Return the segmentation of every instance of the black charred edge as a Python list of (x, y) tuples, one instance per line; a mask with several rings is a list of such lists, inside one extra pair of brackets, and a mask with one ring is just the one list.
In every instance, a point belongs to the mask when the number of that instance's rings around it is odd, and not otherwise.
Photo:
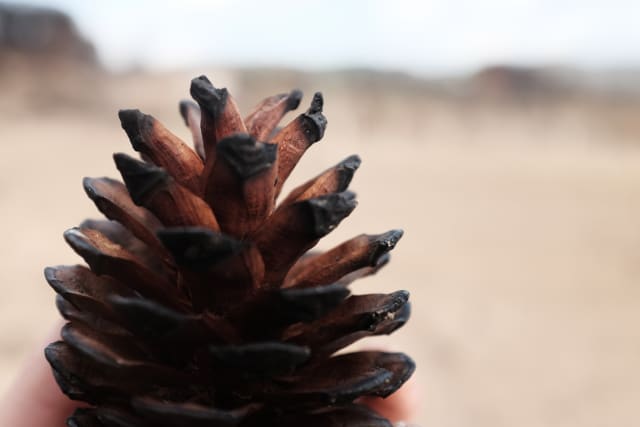
[(216, 89), (211, 83), (207, 77), (203, 75), (192, 79), (190, 90), (191, 95), (200, 106), (200, 108), (214, 118), (219, 117), (225, 108), (228, 97), (228, 92), (226, 88)]
[(93, 360), (104, 365), (115, 367), (118, 367), (118, 362), (104, 355), (104, 354), (86, 346), (79, 337), (77, 331), (69, 322), (60, 329), (60, 335), (63, 341), (78, 352), (83, 354)]
[[(323, 405), (341, 405), (351, 403), (357, 398), (369, 395), (376, 395), (377, 391), (385, 386), (385, 384), (393, 379), (393, 372), (384, 368), (379, 366), (374, 367), (378, 369), (372, 369), (367, 372), (355, 378), (344, 377), (340, 378), (341, 382), (329, 388), (320, 388), (308, 390), (301, 390), (297, 397), (295, 390), (292, 398), (301, 398), (301, 400), (310, 400), (315, 401)], [(317, 369), (321, 372), (324, 367), (321, 363)], [(348, 354), (342, 356), (348, 356)]]
[(179, 104), (179, 111), (183, 119), (186, 126), (189, 126), (188, 117), (189, 110), (194, 110), (199, 111), (199, 105), (194, 102), (190, 100), (182, 100)]
[(56, 308), (62, 317), (66, 320), (73, 320), (74, 315), (78, 310), (71, 302), (64, 298), (64, 296), (60, 294), (56, 294), (55, 300)]
[(144, 147), (147, 143), (146, 138), (154, 123), (155, 119), (151, 116), (143, 113), (137, 109), (125, 109), (119, 110), (118, 114), (122, 127), (128, 136), (134, 150), (139, 151), (144, 151)]
[(315, 236), (319, 238), (324, 236), (332, 230), (345, 218), (350, 215), (357, 205), (355, 198), (355, 193), (349, 191), (345, 191), (340, 193), (335, 193), (314, 198), (299, 202), (307, 205), (310, 209), (314, 227)]
[(227, 368), (235, 370), (239, 370), (256, 375), (270, 375), (290, 373), (296, 367), (303, 364), (310, 358), (311, 352), (308, 347), (278, 342), (255, 342), (247, 344), (241, 345), (217, 346), (209, 346), (209, 352), (217, 368)]
[[(389, 298), (383, 306), (372, 312), (366, 314), (370, 327), (372, 328), (386, 320), (395, 320), (395, 314), (399, 312), (407, 305), (410, 295), (408, 291), (402, 290), (389, 294)], [(393, 314), (393, 318), (389, 317)]]
[(74, 294), (62, 295), (57, 293), (55, 300), (56, 307), (61, 316), (66, 320), (74, 324), (78, 324), (85, 325), (89, 327), (93, 325), (99, 324), (102, 332), (109, 335), (117, 336), (121, 336), (128, 333), (119, 325), (114, 323), (109, 319), (99, 314), (95, 314), (91, 311), (82, 309), (75, 305), (75, 304), (70, 297)]
[(374, 240), (375, 244), (374, 248), (369, 259), (369, 266), (376, 266), (382, 256), (394, 249), (398, 241), (400, 240), (404, 233), (402, 229), (395, 229), (379, 235), (374, 236)]
[(162, 421), (170, 425), (199, 426), (210, 425), (214, 426), (227, 427), (235, 426), (241, 421), (245, 414), (240, 411), (227, 411), (214, 409), (207, 407), (166, 401), (155, 400), (150, 398), (140, 397), (134, 397), (132, 400), (132, 405), (136, 412), (146, 420), (153, 421)]
[(316, 92), (313, 97), (310, 107), (307, 112), (307, 114), (314, 114), (321, 113), (323, 109), (323, 103), (324, 105), (323, 97), (321, 92)]
[(63, 281), (59, 280), (57, 276), (57, 272), (58, 272), (60, 268), (65, 268), (60, 266), (54, 267), (46, 267), (44, 270), (44, 275), (47, 282), (56, 293), (62, 296), (68, 294), (68, 290)]
[(65, 231), (63, 235), (64, 239), (72, 248), (78, 254), (88, 263), (96, 274), (102, 274), (103, 272), (101, 266), (100, 260), (104, 255), (104, 253), (94, 246), (90, 241), (82, 232), (79, 228), (75, 227)]
[[(377, 307), (372, 311), (360, 314), (357, 321), (354, 325), (357, 331), (368, 331), (378, 334), (389, 334), (396, 330), (405, 324), (411, 311), (405, 311), (408, 304), (409, 293), (406, 291), (398, 291), (391, 294)], [(352, 297), (357, 298), (358, 296)]]
[(278, 291), (278, 305), (282, 308), (281, 315), (285, 316), (286, 323), (303, 322), (310, 322), (320, 318), (339, 305), (349, 296), (350, 292), (345, 286), (335, 284), (330, 285), (299, 289), (282, 289)]
[[(362, 351), (339, 355), (329, 358), (307, 370), (306, 373), (309, 379), (307, 383), (301, 382), (299, 388), (291, 390), (291, 398), (304, 398), (305, 395), (328, 405), (337, 405), (346, 404), (361, 396), (385, 396), (398, 389), (413, 371), (413, 361), (401, 353), (390, 353), (375, 351)], [(344, 373), (337, 380), (335, 384), (328, 386), (321, 385), (323, 381), (322, 375), (326, 372), (331, 372), (339, 365), (354, 367), (348, 371), (340, 369)], [(317, 379), (321, 379), (318, 385)], [(286, 390), (285, 395), (290, 391)]]
[(386, 397), (392, 394), (400, 388), (412, 375), (415, 371), (416, 366), (414, 361), (407, 355), (403, 353), (382, 353), (380, 357), (381, 364), (386, 365), (390, 360), (394, 368), (390, 370), (393, 374), (392, 380), (387, 382), (374, 393), (376, 395), (382, 397)]
[(171, 334), (171, 332), (180, 328), (192, 321), (192, 317), (181, 314), (160, 304), (147, 299), (123, 297), (115, 295), (111, 295), (108, 299), (117, 314), (124, 318), (126, 322), (122, 325), (134, 333), (150, 339), (160, 339)]
[(51, 367), (56, 381), (63, 393), (73, 400), (81, 400), (91, 403), (92, 399), (91, 400), (85, 391), (87, 388), (83, 382), (69, 371), (61, 355), (64, 351), (69, 351), (69, 346), (61, 340), (49, 344), (44, 350), (45, 358)]
[(290, 111), (294, 110), (298, 108), (300, 103), (303, 96), (303, 95), (302, 91), (298, 89), (293, 89), (287, 96), (286, 107), (286, 111)]
[[(92, 403), (93, 399), (90, 394), (87, 393), (82, 385), (78, 384), (76, 378), (71, 379), (70, 377), (63, 374), (62, 372), (52, 368), (52, 372), (55, 380), (58, 386), (63, 393), (72, 400), (87, 402)], [(104, 427), (101, 423), (99, 427)], [(86, 427), (83, 424), (82, 427)]]
[(327, 118), (322, 114), (323, 102), (323, 98), (321, 92), (315, 93), (310, 107), (305, 114), (300, 115), (300, 122), (307, 141), (311, 144), (321, 140), (327, 127)]
[(257, 142), (249, 135), (245, 134), (236, 134), (220, 140), (216, 147), (218, 155), (223, 159), (242, 180), (246, 180), (270, 168), (275, 163), (277, 152), (277, 145), (273, 144)]
[(57, 294), (56, 298), (60, 297), (60, 303), (56, 299), (56, 304), (59, 311), (64, 317), (71, 309), (79, 310), (79, 307), (73, 302), (73, 295), (79, 295), (74, 290), (70, 290), (68, 283), (66, 281), (58, 279), (57, 274), (59, 270), (63, 269), (74, 268), (67, 266), (57, 266), (55, 267), (46, 267), (44, 271), (45, 279), (50, 286)]
[(346, 190), (351, 182), (356, 171), (361, 164), (361, 158), (357, 155), (351, 155), (337, 165), (338, 181), (338, 191), (341, 192)]
[(156, 235), (173, 256), (177, 264), (195, 270), (204, 270), (231, 256), (239, 253), (243, 250), (244, 246), (242, 242), (224, 234), (211, 231), (211, 230), (199, 227), (181, 227), (177, 228), (170, 228), (159, 230)]
[(61, 330), (61, 336), (65, 343), (66, 343), (77, 351), (83, 354), (93, 360), (101, 364), (116, 368), (120, 366), (117, 360), (109, 357), (103, 353), (95, 349), (85, 345), (75, 329), (71, 323), (67, 323)]
[(387, 324), (384, 329), (384, 333), (388, 335), (392, 333), (400, 328), (406, 324), (410, 317), (411, 313), (411, 303), (407, 301), (405, 305), (401, 307), (398, 311), (394, 313), (393, 319), (387, 322)]
[(115, 153), (113, 157), (117, 167), (121, 174), (130, 195), (135, 204), (143, 207), (153, 195), (159, 190), (164, 187), (170, 178), (168, 173), (162, 168), (135, 159), (123, 153)]
[(90, 199), (95, 202), (98, 200), (103, 199), (103, 196), (99, 193), (95, 187), (94, 183), (97, 181), (104, 181), (115, 184), (120, 184), (119, 182), (111, 178), (106, 177), (96, 178), (88, 177), (84, 177), (82, 182), (85, 192)]

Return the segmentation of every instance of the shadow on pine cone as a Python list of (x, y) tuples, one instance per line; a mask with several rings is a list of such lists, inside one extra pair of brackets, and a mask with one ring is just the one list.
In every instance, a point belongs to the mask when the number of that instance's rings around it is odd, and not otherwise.
[(77, 410), (68, 420), (68, 426), (96, 427), (183, 426), (323, 426), (390, 426), (389, 421), (356, 402), (361, 396), (388, 396), (411, 376), (415, 363), (404, 354), (368, 351), (334, 355), (336, 351), (364, 337), (391, 333), (406, 322), (410, 312), (407, 291), (351, 296), (347, 286), (356, 279), (374, 273), (388, 261), (388, 253), (403, 234), (398, 229), (379, 235), (360, 235), (322, 254), (308, 251), (356, 208), (355, 195), (346, 189), (361, 160), (353, 155), (298, 187), (276, 205), (283, 184), (306, 149), (322, 137), (326, 126), (321, 93), (315, 94), (309, 109), (280, 130), (276, 126), (285, 113), (298, 107), (302, 95), (299, 91), (267, 97), (243, 120), (226, 89), (215, 89), (205, 76), (193, 79), (190, 93), (197, 102), (183, 101), (179, 109), (192, 133), (195, 150), (189, 147), (152, 117), (133, 109), (118, 112), (123, 127), (143, 162), (120, 153), (113, 156), (125, 183), (107, 178), (85, 178), (84, 189), (108, 220), (89, 220), (65, 233), (65, 240), (90, 266), (56, 266), (45, 270), (46, 279), (57, 293), (57, 307), (68, 322), (62, 330), (62, 340), (49, 345), (45, 352), (59, 386), (70, 398), (86, 402), (91, 406)]

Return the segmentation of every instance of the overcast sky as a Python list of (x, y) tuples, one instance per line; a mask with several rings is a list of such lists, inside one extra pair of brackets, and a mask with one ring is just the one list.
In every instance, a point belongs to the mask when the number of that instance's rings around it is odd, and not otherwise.
[(36, 0), (27, 2), (57, 7), (69, 13), (76, 21), (82, 32), (96, 44), (103, 62), (112, 69), (124, 69), (133, 65), (165, 68), (177, 68), (206, 64), (291, 66), (310, 69), (338, 67), (368, 67), (406, 71), (416, 74), (439, 74), (468, 72), (490, 63), (574, 65), (595, 68), (620, 68), (640, 65), (640, 0), (356, 0), (270, 0), (103, 0)]

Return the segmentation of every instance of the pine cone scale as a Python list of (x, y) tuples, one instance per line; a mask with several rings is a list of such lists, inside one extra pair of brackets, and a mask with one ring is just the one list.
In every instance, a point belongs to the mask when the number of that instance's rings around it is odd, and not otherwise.
[(152, 116), (143, 114), (138, 110), (120, 110), (118, 114), (123, 128), (129, 137), (133, 148), (154, 164), (165, 169), (179, 183), (197, 194), (200, 188), (200, 176), (204, 167), (203, 163), (196, 153), (181, 140), (165, 128)]
[(302, 98), (302, 92), (298, 90), (294, 90), (287, 94), (280, 94), (269, 97), (260, 102), (249, 115), (245, 117), (244, 121), (249, 134), (257, 140), (262, 141), (267, 140), (285, 114), (290, 111), (295, 110), (299, 105)]

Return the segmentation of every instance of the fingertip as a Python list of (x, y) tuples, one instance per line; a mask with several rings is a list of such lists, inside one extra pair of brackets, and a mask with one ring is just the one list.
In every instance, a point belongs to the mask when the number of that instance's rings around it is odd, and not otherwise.
[(374, 397), (366, 397), (361, 399), (360, 403), (364, 404), (391, 421), (393, 423), (399, 423), (405, 425), (404, 423), (414, 421), (417, 415), (418, 410), (420, 407), (420, 394), (416, 382), (415, 377), (412, 377), (399, 389), (393, 394), (386, 398)]
[(47, 335), (46, 341), (38, 344), (25, 359), (23, 365), (16, 374), (12, 383), (8, 388), (0, 404), (0, 425), (4, 426), (21, 427), (43, 426), (60, 427), (64, 426), (67, 418), (78, 405), (62, 393), (56, 383), (49, 365), (45, 359), (42, 349), (49, 343), (59, 339), (59, 332), (63, 321), (56, 322), (55, 327)]

